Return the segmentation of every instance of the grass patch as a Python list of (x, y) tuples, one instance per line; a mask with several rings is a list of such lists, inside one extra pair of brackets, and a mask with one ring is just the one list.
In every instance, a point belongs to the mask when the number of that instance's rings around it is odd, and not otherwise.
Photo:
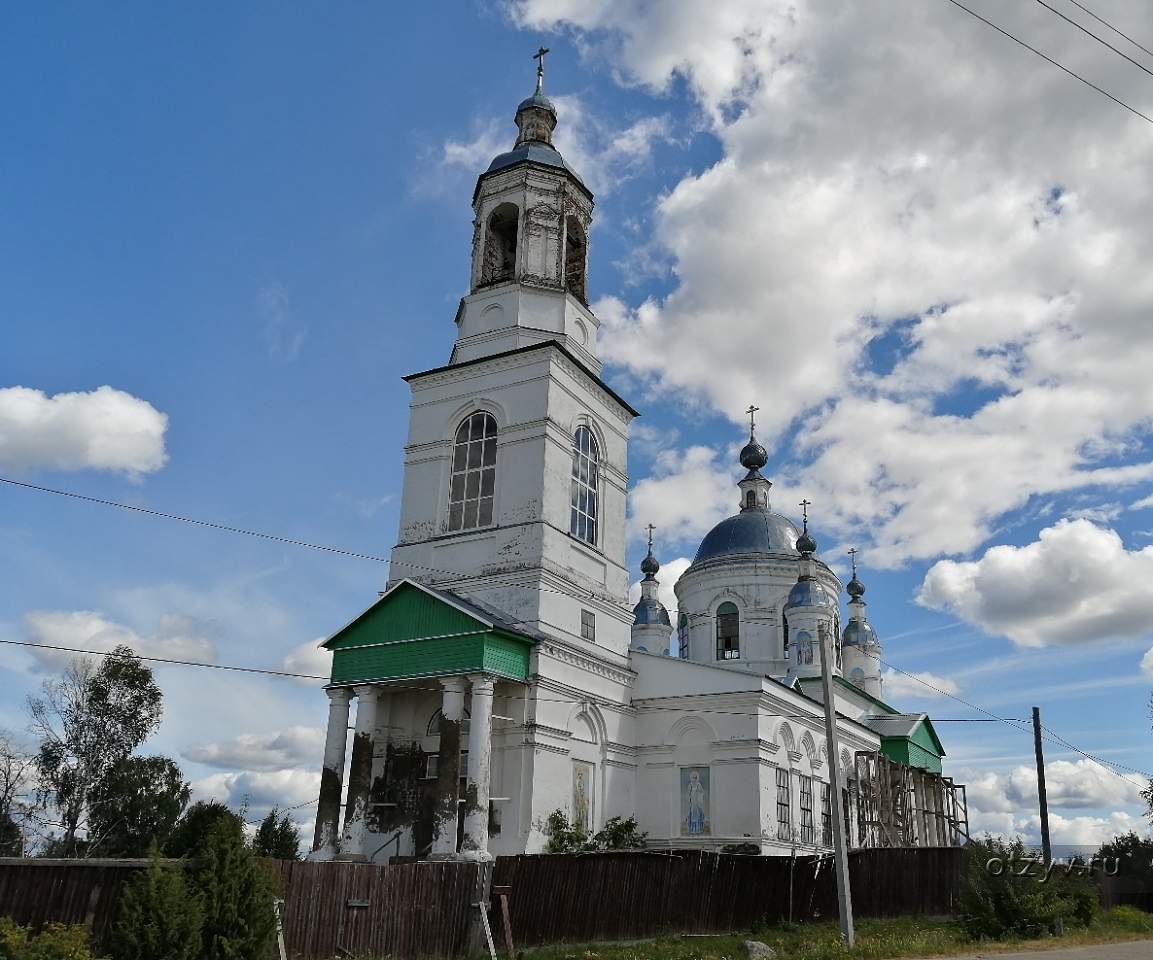
[(739, 960), (746, 955), (740, 943), (748, 938), (766, 943), (776, 951), (779, 960), (846, 960), (850, 958), (877, 960), (888, 958), (945, 956), (976, 952), (988, 953), (1012, 950), (1051, 948), (1123, 940), (1153, 938), (1153, 914), (1129, 907), (1120, 907), (1104, 913), (1088, 927), (1042, 940), (972, 941), (955, 921), (914, 918), (859, 921), (856, 926), (857, 944), (851, 951), (841, 945), (837, 924), (828, 922), (776, 926), (727, 936), (705, 937), (668, 937), (642, 943), (549, 946), (526, 951), (524, 960)]

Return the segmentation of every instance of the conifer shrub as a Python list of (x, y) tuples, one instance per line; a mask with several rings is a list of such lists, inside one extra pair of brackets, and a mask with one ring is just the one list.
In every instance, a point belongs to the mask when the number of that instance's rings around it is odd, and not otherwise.
[(1099, 907), (1096, 886), (1086, 869), (1068, 869), (1062, 864), (1048, 872), (1026, 851), (1020, 839), (1007, 842), (998, 838), (989, 837), (968, 844), (966, 870), (960, 904), (960, 923), (968, 935), (975, 939), (1035, 938), (1061, 933), (1066, 928), (1088, 926), (1096, 917)]
[(250, 960), (264, 955), (275, 933), (274, 901), (276, 894), (272, 878), (246, 845), (243, 830), (236, 822), (222, 818), (212, 826), (198, 855), (192, 864), (191, 879), (200, 899), (203, 914), (200, 958), (204, 960)]
[(154, 846), (149, 866), (126, 886), (122, 895), (117, 923), (113, 935), (115, 960), (197, 960), (200, 953), (203, 913), (199, 896), (186, 880), (183, 865), (165, 865)]

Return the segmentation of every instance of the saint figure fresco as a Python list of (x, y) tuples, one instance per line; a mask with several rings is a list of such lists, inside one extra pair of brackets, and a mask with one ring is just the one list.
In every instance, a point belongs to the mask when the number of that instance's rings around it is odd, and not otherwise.
[(687, 836), (705, 836), (711, 834), (710, 815), (710, 798), (709, 777), (710, 771), (708, 767), (685, 767), (680, 770), (681, 785), (681, 834)]

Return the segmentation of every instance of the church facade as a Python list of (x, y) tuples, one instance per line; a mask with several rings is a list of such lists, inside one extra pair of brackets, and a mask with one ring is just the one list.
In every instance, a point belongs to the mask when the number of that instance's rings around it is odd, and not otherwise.
[[(485, 857), (545, 849), (549, 816), (557, 812), (592, 834), (613, 817), (635, 817), (652, 847), (751, 845), (766, 855), (828, 849), (838, 815), (863, 843), (852, 787), (859, 756), (883, 756), (906, 767), (939, 774), (943, 750), (926, 715), (901, 713), (883, 700), (879, 641), (865, 614), (864, 587), (853, 571), (845, 626), (838, 610), (842, 584), (820, 557), (807, 527), (771, 509), (766, 450), (751, 436), (734, 467), (733, 514), (704, 537), (693, 563), (675, 585), (675, 619), (658, 599), (659, 566), (651, 547), (641, 566), (641, 600), (630, 606), (625, 534), (629, 425), (639, 413), (600, 378), (596, 318), (587, 304), (587, 254), (594, 196), (551, 144), (557, 111), (542, 91), (539, 69), (537, 91), (516, 108), (516, 143), (481, 172), (474, 192), (470, 287), (456, 314), (457, 338), (447, 363), (407, 377), (412, 394), (399, 534), (383, 595), (323, 644), (333, 653), (328, 728), (312, 857), (387, 861), (393, 857)], [(822, 643), (831, 658), (841, 756), (827, 756), (820, 677)], [(848, 789), (832, 797), (829, 768), (837, 764)]]

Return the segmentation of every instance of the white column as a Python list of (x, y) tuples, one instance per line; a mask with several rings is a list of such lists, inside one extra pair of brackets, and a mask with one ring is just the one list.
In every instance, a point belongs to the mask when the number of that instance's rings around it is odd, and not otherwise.
[(330, 701), (328, 722), (313, 848), (310, 859), (319, 860), (329, 860), (336, 854), (339, 831), (340, 807), (345, 759), (350, 700), (353, 693), (346, 687), (326, 690)]
[(431, 856), (435, 858), (447, 858), (456, 855), (457, 844), (459, 789), (460, 729), (463, 713), (465, 679), (459, 676), (442, 678), (442, 714), (440, 726), (440, 741)]
[(373, 750), (368, 801), (367, 829), (365, 853), (370, 860), (379, 852), (385, 863), (388, 857), (399, 853), (396, 843), (391, 844), (388, 850), (380, 850), (388, 834), (392, 834), (396, 828), (387, 825), (386, 820), (391, 807), (382, 807), (390, 737), (390, 724), (392, 705), (395, 694), (378, 687), (376, 702), (376, 722), (373, 740)]
[(486, 860), (492, 858), (488, 852), (491, 769), (491, 728), (494, 682), (491, 678), (478, 675), (470, 677), (471, 683), (469, 748), (465, 805), (464, 836), (461, 850), (462, 856), (471, 859)]
[(374, 748), (373, 743), (376, 727), (376, 712), (378, 689), (375, 685), (363, 685), (355, 687), (358, 703), (352, 753), (348, 779), (348, 789), (343, 840), (341, 846), (341, 853), (350, 859), (361, 859), (365, 857), (368, 808)]

